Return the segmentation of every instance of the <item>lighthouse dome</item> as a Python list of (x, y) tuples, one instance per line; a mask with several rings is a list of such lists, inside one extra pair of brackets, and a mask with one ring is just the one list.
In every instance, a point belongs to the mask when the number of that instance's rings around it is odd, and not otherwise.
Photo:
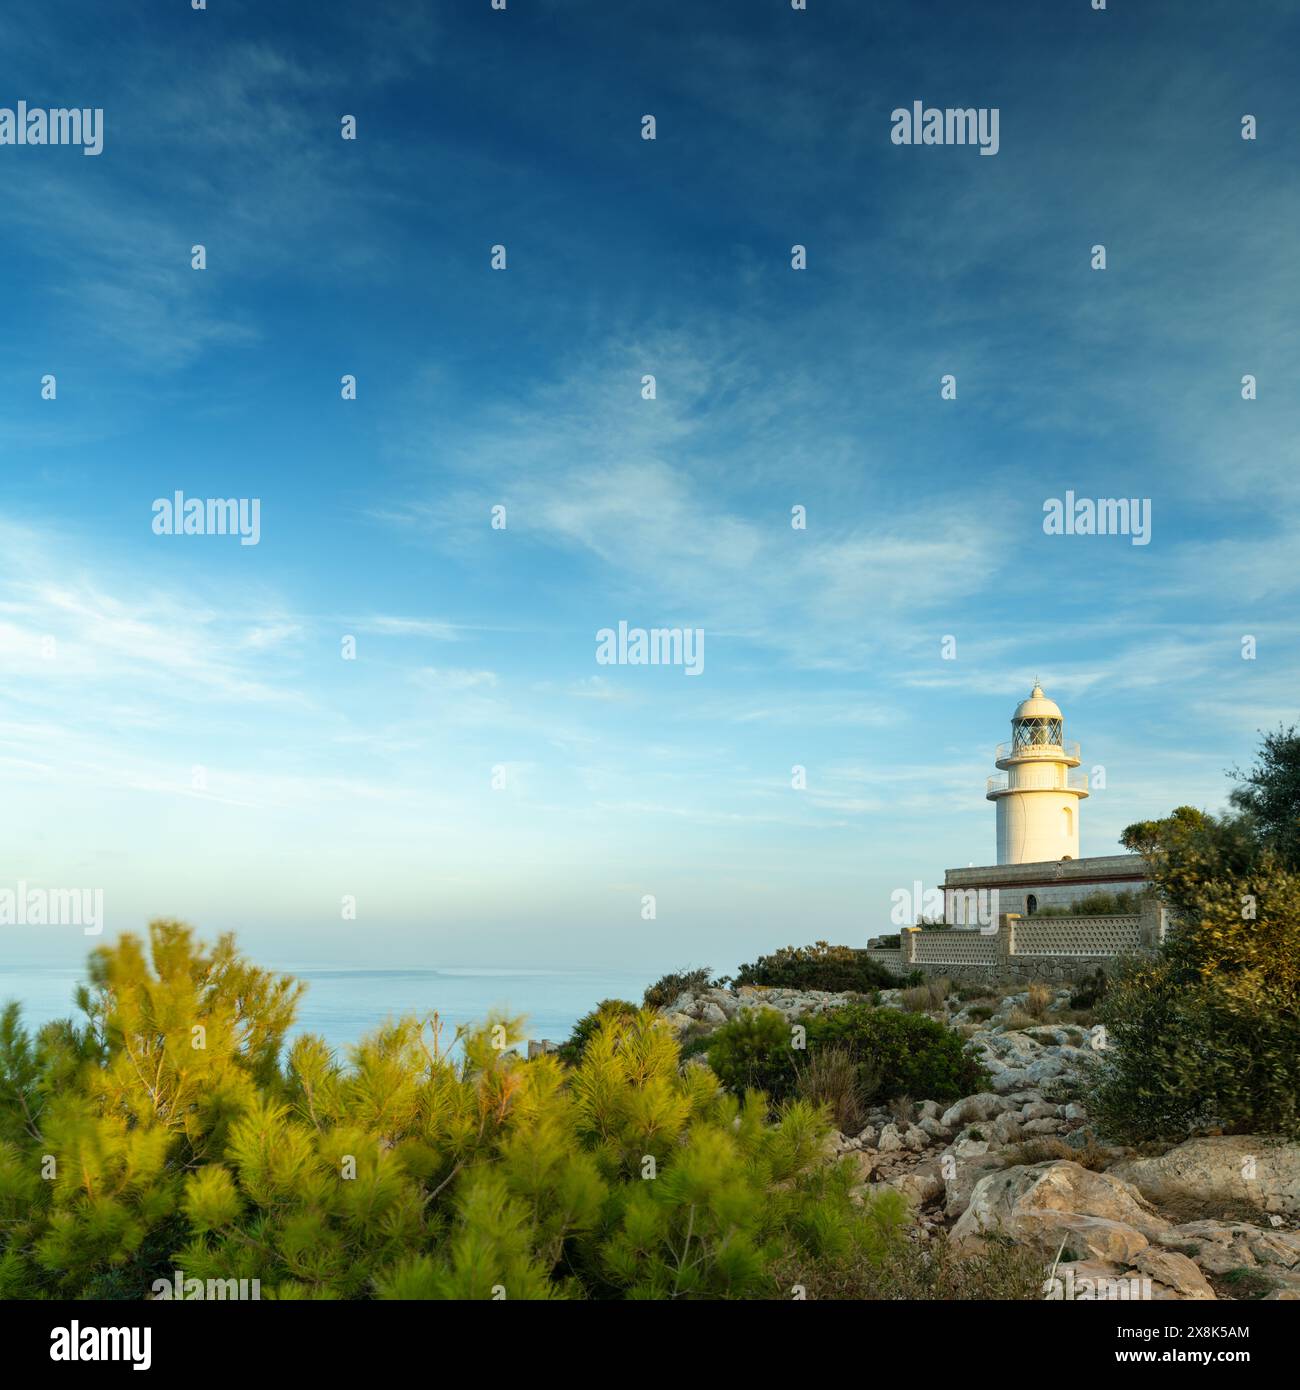
[(1018, 704), (1013, 716), (1013, 720), (1032, 718), (1045, 718), (1061, 720), (1062, 716), (1061, 710), (1054, 701), (1045, 696), (1041, 687), (1036, 683), (1029, 697)]

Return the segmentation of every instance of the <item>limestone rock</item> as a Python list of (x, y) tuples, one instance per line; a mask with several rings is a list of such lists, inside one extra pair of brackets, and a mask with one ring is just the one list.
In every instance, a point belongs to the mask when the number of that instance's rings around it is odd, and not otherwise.
[(1009, 1111), (996, 1117), (989, 1126), (988, 1131), (992, 1141), (1003, 1147), (1019, 1142), (1022, 1136), (1021, 1123), (1015, 1112)]
[[(1264, 1211), (1300, 1215), (1300, 1143), (1283, 1143), (1256, 1136), (1218, 1136), (1192, 1139), (1156, 1158), (1137, 1158), (1120, 1164), (1112, 1172), (1139, 1189), (1148, 1198), (1157, 1202), (1185, 1199), (1226, 1204), (1243, 1200)], [(1249, 1160), (1253, 1160), (1253, 1177), (1247, 1178)]]
[(1006, 1110), (1012, 1108), (1010, 1102), (1003, 1096), (986, 1092), (966, 1097), (952, 1105), (941, 1117), (941, 1124), (951, 1130), (957, 1130), (973, 1122), (989, 1120)]
[(903, 1195), (913, 1206), (921, 1207), (938, 1200), (945, 1195), (946, 1185), (938, 1170), (938, 1163), (926, 1162), (910, 1172), (886, 1179), (887, 1184)]
[(909, 1125), (902, 1133), (902, 1141), (905, 1148), (914, 1152), (920, 1152), (930, 1144), (930, 1137), (924, 1129), (916, 1125)]
[(1135, 1265), (1141, 1272), (1171, 1289), (1181, 1297), (1192, 1300), (1215, 1300), (1217, 1296), (1196, 1264), (1186, 1255), (1153, 1246), (1149, 1246), (1136, 1257)]
[(968, 1206), (950, 1235), (954, 1243), (979, 1243), (985, 1232), (1000, 1229), (1016, 1240), (1024, 1240), (1055, 1256), (1063, 1244), (1075, 1252), (1111, 1261), (1132, 1262), (1154, 1237), (1171, 1225), (1152, 1211), (1136, 1190), (1107, 1174), (1094, 1173), (1071, 1161), (1059, 1160), (1042, 1164), (1019, 1166), (983, 1178), (975, 1187)]
[(993, 1154), (960, 1160), (952, 1151), (942, 1157), (950, 1162), (944, 1170), (945, 1180), (945, 1215), (950, 1219), (959, 1218), (966, 1210), (976, 1187), (986, 1177), (1005, 1168), (1005, 1160)]
[(903, 1138), (896, 1124), (890, 1123), (885, 1125), (880, 1134), (876, 1147), (882, 1152), (889, 1152), (903, 1149), (905, 1147)]

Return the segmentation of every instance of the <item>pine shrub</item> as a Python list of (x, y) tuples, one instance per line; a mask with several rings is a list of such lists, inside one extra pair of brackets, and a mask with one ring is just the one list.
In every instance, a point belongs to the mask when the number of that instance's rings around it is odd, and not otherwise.
[(643, 1000), (644, 1006), (666, 1009), (683, 993), (699, 993), (710, 987), (711, 967), (701, 967), (693, 970), (666, 974), (644, 990)]
[(907, 1210), (895, 1193), (855, 1202), (853, 1166), (824, 1160), (828, 1118), (820, 1105), (793, 1098), (774, 1121), (759, 1095), (731, 1096), (706, 1068), (681, 1068), (678, 1047), (657, 1013), (624, 1005), (597, 1011), (572, 1067), (554, 1055), (520, 1059), (521, 1020), (497, 1017), (446, 1042), (436, 1017), (390, 1022), (338, 1058), (318, 1037), (301, 1037), (285, 1052), (299, 986), (246, 964), (227, 937), (209, 951), (178, 923), (152, 923), (148, 951), (132, 937), (96, 951), (81, 1002), (87, 1020), (51, 1024), (32, 1039), (11, 1007), (0, 1019), (0, 1297), (141, 1298), (180, 1271), (185, 1279), (258, 1280), (262, 1299), (507, 1299), (780, 1297), (779, 1268), (853, 1258), (879, 1264), (901, 1239)]

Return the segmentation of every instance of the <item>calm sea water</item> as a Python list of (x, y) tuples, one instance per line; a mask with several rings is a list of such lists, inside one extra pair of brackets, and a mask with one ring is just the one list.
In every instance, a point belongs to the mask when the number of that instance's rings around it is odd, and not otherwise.
[[(490, 969), (305, 969), (278, 966), (307, 984), (292, 1036), (312, 1032), (340, 1051), (387, 1020), (411, 1013), (426, 1015), (436, 1010), (448, 1026), (443, 1039), (449, 1043), (456, 1024), (482, 1022), (493, 1009), (527, 1016), (527, 1036), (563, 1041), (576, 1021), (604, 998), (624, 998), (638, 1001), (650, 980), (644, 972), (616, 972)], [(71, 1000), (77, 983), (85, 977), (79, 969), (49, 967), (0, 970), (0, 1005), (16, 998), (22, 1004), (24, 1021), (30, 1029), (59, 1017), (78, 1016)]]

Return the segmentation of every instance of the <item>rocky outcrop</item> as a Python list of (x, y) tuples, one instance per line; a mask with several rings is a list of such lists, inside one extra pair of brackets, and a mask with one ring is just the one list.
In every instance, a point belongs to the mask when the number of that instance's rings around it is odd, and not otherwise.
[(980, 1247), (990, 1233), (999, 1233), (1036, 1248), (1045, 1260), (1055, 1260), (1067, 1247), (1072, 1253), (1067, 1258), (1086, 1257), (1131, 1265), (1153, 1237), (1171, 1224), (1159, 1218), (1136, 1190), (1106, 1174), (1092, 1172), (1071, 1161), (1054, 1161), (1036, 1165), (1016, 1167), (984, 1177), (974, 1189), (968, 1207), (950, 1234), (954, 1244)]
[(1116, 1170), (1153, 1201), (1201, 1201), (1229, 1206), (1243, 1202), (1263, 1212), (1293, 1217), (1300, 1214), (1300, 1145), (1257, 1136), (1222, 1136), (1191, 1139), (1158, 1157), (1133, 1159)]
[[(980, 1250), (996, 1230), (1035, 1252), (1044, 1266), (1046, 1297), (1205, 1299), (1220, 1297), (1300, 1298), (1300, 1146), (1261, 1138), (1217, 1136), (1190, 1140), (1157, 1157), (1138, 1157), (1130, 1150), (1102, 1148), (1089, 1122), (1080, 1084), (1094, 1057), (1089, 1029), (1049, 1022), (1013, 1028), (1028, 1001), (1024, 994), (1004, 998), (988, 1019), (980, 1019), (985, 1006), (949, 1004), (947, 1023), (961, 1028), (990, 1074), (988, 1090), (953, 1101), (920, 1100), (876, 1109), (858, 1135), (835, 1135), (827, 1154), (852, 1164), (860, 1200), (886, 1189), (901, 1194), (913, 1209), (917, 1239), (949, 1239), (961, 1253)], [(736, 991), (713, 989), (678, 997), (667, 1016), (682, 1037), (711, 1031), (747, 1008), (773, 1008), (791, 1022), (859, 1001), (858, 995), (745, 987)], [(903, 1008), (901, 990), (881, 994), (881, 1007)], [(1085, 1149), (1088, 1167), (1065, 1156)], [(1060, 991), (1052, 1006), (1064, 1004), (1069, 991)]]
[[(710, 988), (696, 993), (684, 992), (664, 1011), (668, 1024), (679, 1037), (712, 1031), (735, 1018), (745, 1009), (772, 1009), (791, 1022), (862, 1001), (865, 996), (858, 994), (742, 986), (736, 989)], [(896, 998), (901, 991), (885, 991)]]

